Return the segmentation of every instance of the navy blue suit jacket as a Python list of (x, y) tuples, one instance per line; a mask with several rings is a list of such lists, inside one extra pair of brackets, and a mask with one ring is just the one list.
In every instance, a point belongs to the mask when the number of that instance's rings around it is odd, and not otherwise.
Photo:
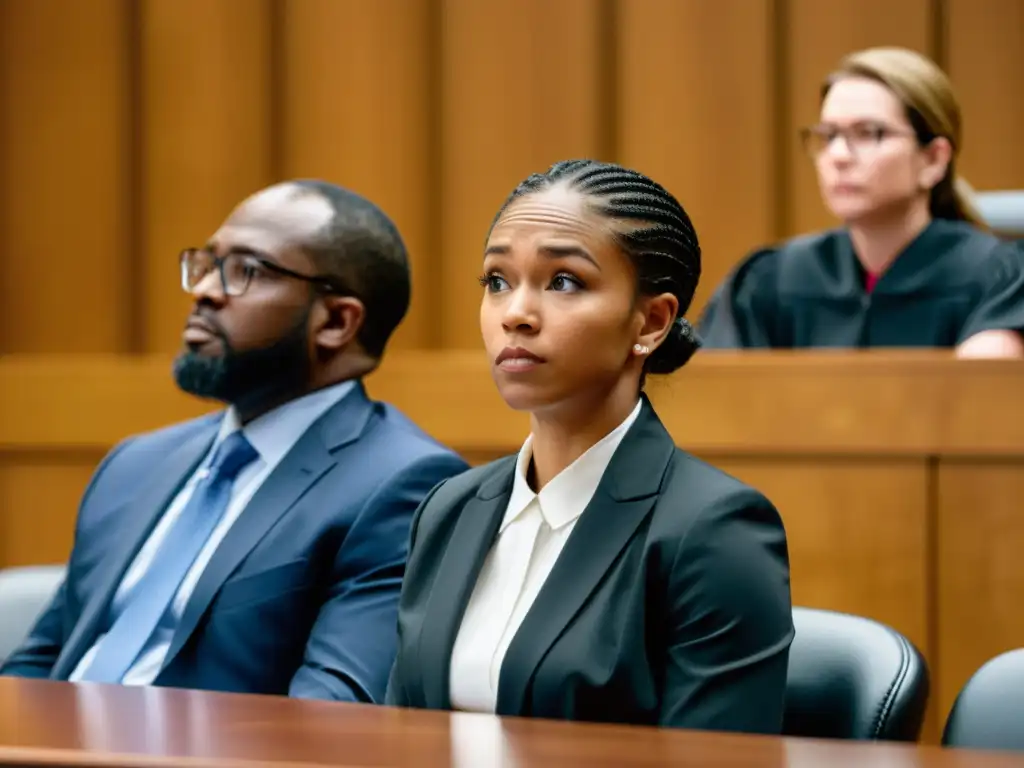
[[(367, 702), (382, 702), (396, 647), (397, 604), (405, 568), (411, 516), (434, 485), (468, 468), (463, 460), (431, 439), (392, 407), (369, 400), (360, 385), (314, 423), (264, 482), (222, 542), (200, 578), (184, 612), (156, 685)], [(129, 439), (110, 452), (97, 470), (81, 502), (66, 580), (20, 649), (8, 659), (0, 674), (66, 680), (103, 630), (111, 600), (131, 562), (172, 499), (206, 455), (219, 429), (219, 414)]]

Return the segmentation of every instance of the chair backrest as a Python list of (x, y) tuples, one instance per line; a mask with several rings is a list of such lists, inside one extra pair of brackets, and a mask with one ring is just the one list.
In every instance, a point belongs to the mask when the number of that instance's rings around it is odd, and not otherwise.
[(47, 606), (64, 578), (65, 568), (62, 564), (18, 567), (0, 570), (0, 637), (0, 665), (23, 642), (34, 624)]
[(793, 612), (796, 634), (791, 647), (783, 735), (856, 740), (915, 741), (919, 736), (924, 717), (929, 685), (928, 671), (922, 656), (908, 639), (887, 625), (859, 616), (809, 608), (795, 608)]
[(1024, 649), (1018, 649), (995, 657), (980, 668), (963, 687), (947, 719), (942, 740), (945, 746), (999, 750), (1024, 750)]
[(1024, 190), (1003, 190), (975, 193), (975, 203), (986, 222), (996, 233), (1012, 239), (1024, 238)]

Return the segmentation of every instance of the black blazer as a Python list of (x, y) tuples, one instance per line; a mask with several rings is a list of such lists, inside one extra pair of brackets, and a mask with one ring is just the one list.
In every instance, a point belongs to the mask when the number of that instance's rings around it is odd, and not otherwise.
[[(502, 661), (496, 714), (778, 734), (781, 728), (789, 649), (793, 636), (786, 537), (778, 512), (762, 494), (678, 449), (646, 399), (639, 417), (627, 433)], [(420, 506), (412, 526), (411, 551), (400, 599), (398, 654), (390, 676), (386, 704), (450, 710), (449, 675), (452, 646), (484, 559), (493, 543), (511, 493), (516, 456), (510, 456), (442, 482)]]

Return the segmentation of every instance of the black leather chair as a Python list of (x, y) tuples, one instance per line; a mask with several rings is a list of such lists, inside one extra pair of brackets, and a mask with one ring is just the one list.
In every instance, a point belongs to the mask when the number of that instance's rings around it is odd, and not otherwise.
[(929, 689), (928, 671), (922, 656), (908, 639), (888, 626), (863, 617), (816, 609), (795, 608), (793, 612), (796, 634), (791, 648), (783, 735), (854, 740), (917, 741), (922, 726)]
[(980, 668), (962, 689), (947, 719), (942, 741), (945, 746), (981, 749), (1024, 751), (1024, 649), (1018, 649), (995, 657)]

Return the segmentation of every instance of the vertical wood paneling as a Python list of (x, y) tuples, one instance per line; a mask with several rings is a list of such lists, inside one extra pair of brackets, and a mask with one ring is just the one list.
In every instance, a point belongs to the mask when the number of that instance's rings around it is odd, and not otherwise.
[(75, 520), (81, 495), (101, 457), (80, 452), (66, 452), (43, 455), (15, 452), (0, 454), (0, 535), (0, 567), (66, 562), (72, 544)]
[(903, 632), (925, 653), (929, 652), (927, 579), (926, 469), (924, 461), (810, 461), (794, 463), (772, 459), (760, 460), (713, 458), (712, 462), (764, 492), (781, 511), (788, 534), (794, 604), (863, 615), (888, 624)]
[(783, 125), (793, 148), (789, 155), (788, 211), (785, 216), (787, 235), (798, 234), (836, 225), (835, 221), (822, 203), (812, 163), (799, 149), (797, 132), (800, 127), (812, 124), (818, 119), (820, 85), (844, 55), (866, 47), (893, 45), (911, 48), (933, 56), (932, 0), (788, 0), (786, 25), (789, 31), (786, 49), (784, 90), (788, 95), (788, 109)]
[(431, 1), (427, 0), (293, 0), (283, 5), (284, 44), (281, 111), (283, 167), (285, 177), (318, 177), (354, 190), (375, 202), (393, 218), (402, 233), (412, 260), (413, 298), (410, 313), (395, 337), (393, 347), (427, 347), (439, 338), (436, 310), (440, 306), (435, 219), (441, 208), (434, 171), (433, 94)]
[(949, 14), (946, 48), (948, 57), (948, 69), (960, 100), (964, 118), (964, 144), (959, 169), (968, 181), (978, 189), (1024, 189), (1024, 142), (1021, 131), (1024, 119), (1024, 3), (1020, 0), (949, 0)]
[(378, 202), (397, 222), (413, 255), (414, 303), (395, 347), (478, 347), (476, 275), (481, 241), (494, 212), (517, 181), (559, 159), (589, 155), (633, 165), (671, 188), (692, 213), (704, 246), (704, 273), (692, 316), (736, 260), (765, 241), (834, 224), (821, 202), (811, 163), (799, 149), (795, 131), (817, 118), (819, 82), (845, 53), (871, 45), (896, 44), (935, 54), (940, 47), (965, 108), (966, 138), (961, 170), (980, 189), (1024, 186), (1024, 150), (1014, 133), (1022, 118), (1024, 7), (1016, 0), (686, 0), (390, 0), (369, 4), (348, 0), (102, 0), (88, 4), (49, 0), (3, 0), (0, 14), (0, 351), (128, 352), (174, 350), (188, 300), (177, 288), (175, 258), (180, 247), (203, 240), (238, 201), (280, 175), (324, 177), (350, 187)]
[(126, 351), (131, 340), (128, 163), (132, 141), (129, 131), (128, 4), (123, 0), (91, 0), (85, 3), (57, 0), (5, 1), (0, 4), (0, 352), (92, 353)]
[(692, 217), (702, 244), (703, 262), (702, 279), (690, 314), (695, 316), (706, 298), (739, 258), (756, 246), (775, 236), (776, 181), (774, 155), (775, 132), (772, 0), (617, 0), (617, 26), (620, 44), (618, 75), (619, 161), (654, 178), (677, 196)]
[[(782, 514), (787, 533), (791, 570), (792, 597), (795, 605), (828, 609), (864, 616), (889, 625), (909, 638), (925, 656), (934, 671), (940, 652), (934, 641), (931, 619), (934, 609), (931, 578), (929, 483), (927, 464), (922, 460), (833, 460), (792, 463), (770, 459), (759, 461), (712, 459), (713, 463), (756, 487), (770, 498)], [(932, 743), (940, 732), (933, 701), (925, 718), (922, 737)]]
[(603, 139), (610, 101), (600, 77), (603, 58), (610, 52), (602, 47), (602, 0), (441, 0), (443, 54), (441, 84), (443, 106), (441, 152), (442, 236), (438, 254), (445, 295), (439, 314), (444, 347), (479, 348), (479, 290), (476, 285), (486, 231), (499, 206), (519, 181), (559, 160), (583, 157), (611, 158)]
[(998, 654), (1024, 646), (1024, 614), (1021, 610), (1021, 596), (1024, 592), (1024, 571), (1021, 567), (1021, 552), (1024, 548), (1024, 518), (1021, 514), (1021, 500), (1024, 496), (1024, 464), (1009, 461), (1004, 464), (950, 461), (939, 464), (938, 501), (938, 641), (941, 663), (934, 673), (937, 680), (932, 696), (942, 717), (948, 714), (960, 689), (980, 666)]
[(191, 300), (180, 288), (176, 259), (181, 248), (202, 244), (237, 203), (271, 181), (270, 152), (270, 0), (143, 0), (141, 7), (141, 47), (143, 62), (141, 89), (142, 159), (142, 251), (145, 298), (145, 347), (147, 352), (171, 352), (180, 346), (180, 332)]

